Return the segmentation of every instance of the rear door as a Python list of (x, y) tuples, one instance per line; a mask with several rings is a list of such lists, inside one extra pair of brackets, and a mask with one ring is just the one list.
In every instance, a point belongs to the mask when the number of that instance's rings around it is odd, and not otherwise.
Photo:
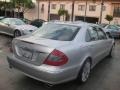
[(99, 61), (100, 57), (101, 49), (100, 51), (101, 47), (100, 44), (101, 46), (98, 35), (97, 30), (95, 27), (90, 26), (88, 29), (88, 32), (90, 36), (90, 40), (88, 40), (88, 43), (91, 55), (92, 55), (93, 62), (93, 66)]

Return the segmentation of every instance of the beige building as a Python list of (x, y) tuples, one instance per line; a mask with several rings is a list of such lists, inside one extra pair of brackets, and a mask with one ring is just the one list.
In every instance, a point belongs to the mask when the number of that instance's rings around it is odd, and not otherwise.
[[(99, 22), (101, 14), (101, 0), (87, 0), (87, 2), (86, 4), (86, 0), (38, 0), (36, 2), (36, 7), (33, 9), (28, 11), (25, 15), (26, 18), (31, 19), (41, 18), (40, 19), (48, 20), (48, 10), (50, 10), (50, 15), (49, 13), (50, 19), (51, 20), (63, 20), (63, 18), (58, 15), (58, 11), (60, 8), (64, 9), (68, 11), (69, 15), (70, 16), (66, 17), (66, 20), (71, 20), (72, 12), (72, 6), (73, 6), (72, 4), (74, 3), (74, 11), (73, 20), (84, 20), (85, 12), (86, 10), (86, 21), (95, 23)], [(101, 18), (102, 23), (107, 23), (109, 22), (105, 20), (105, 16), (108, 14), (114, 16), (114, 20), (112, 21), (113, 25), (114, 23), (117, 24), (119, 23), (120, 25), (120, 0), (103, 0), (104, 2), (102, 10), (102, 20)], [(50, 1), (50, 9), (48, 9), (49, 7), (49, 1)]]

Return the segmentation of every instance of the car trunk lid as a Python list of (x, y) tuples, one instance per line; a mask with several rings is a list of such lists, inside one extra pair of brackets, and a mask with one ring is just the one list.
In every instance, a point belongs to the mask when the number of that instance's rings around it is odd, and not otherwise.
[(24, 38), (20, 38), (14, 41), (16, 41), (14, 44), (14, 48), (15, 56), (21, 60), (22, 60), (29, 63), (36, 65), (38, 65), (38, 66), (42, 64), (52, 51), (57, 48), (64, 45), (69, 44), (69, 42), (65, 42), (57, 41), (50, 40), (39, 38), (41, 39), (31, 37), (30, 38), (26, 38), (22, 39)]

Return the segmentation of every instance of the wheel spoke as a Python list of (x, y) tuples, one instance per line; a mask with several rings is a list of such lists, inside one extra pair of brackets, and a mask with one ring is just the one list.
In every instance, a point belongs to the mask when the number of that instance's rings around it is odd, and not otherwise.
[(18, 31), (16, 31), (14, 36), (17, 37), (21, 36), (21, 33)]
[(83, 69), (82, 78), (83, 83), (84, 82), (88, 79), (90, 72), (90, 64), (91, 63), (87, 62), (84, 67)]

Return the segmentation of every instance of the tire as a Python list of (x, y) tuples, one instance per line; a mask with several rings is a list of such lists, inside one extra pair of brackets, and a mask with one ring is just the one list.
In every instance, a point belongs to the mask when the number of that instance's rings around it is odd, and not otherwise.
[(108, 57), (113, 57), (113, 53), (115, 45), (113, 45), (109, 53)]
[(14, 38), (21, 36), (21, 32), (19, 30), (15, 30), (14, 34)]
[(91, 64), (90, 59), (87, 59), (84, 63), (78, 75), (78, 78), (77, 78), (79, 82), (84, 83), (87, 81), (90, 75), (91, 69)]

